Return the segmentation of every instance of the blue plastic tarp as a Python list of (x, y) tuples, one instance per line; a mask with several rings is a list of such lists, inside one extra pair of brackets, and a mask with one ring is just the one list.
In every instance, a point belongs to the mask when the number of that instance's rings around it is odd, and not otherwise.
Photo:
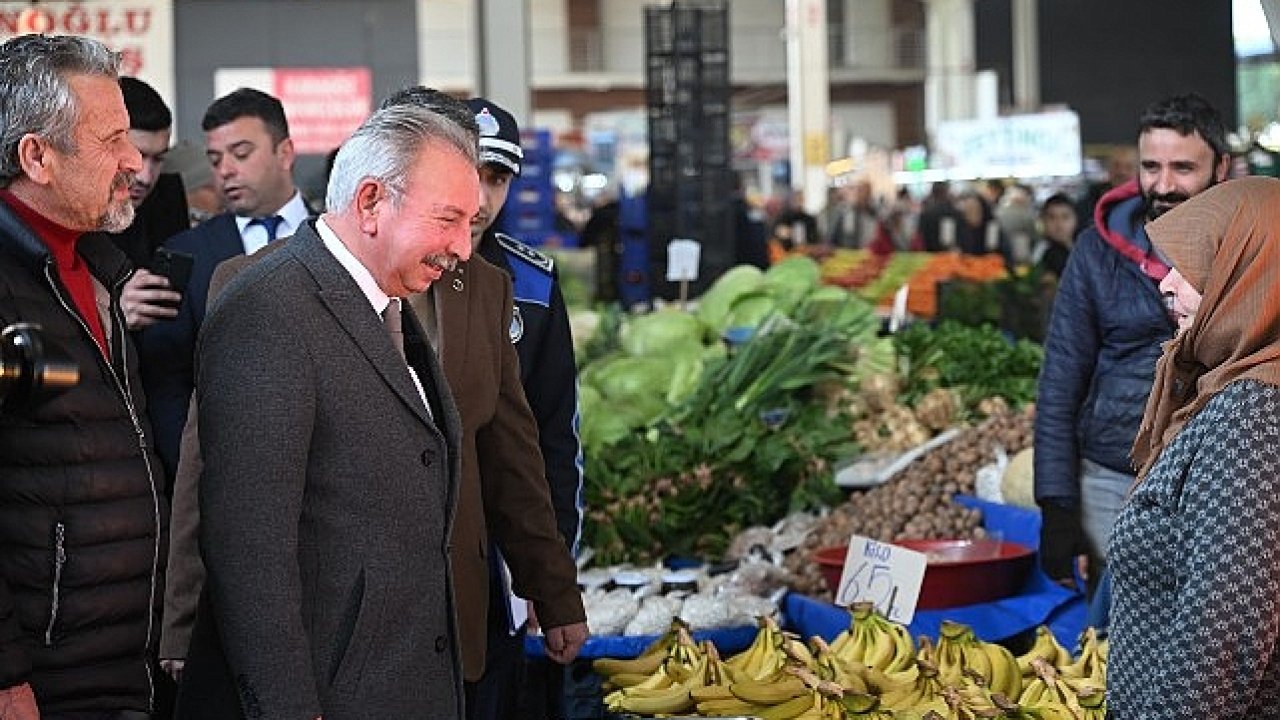
[[(981, 639), (991, 642), (1005, 640), (1044, 624), (1048, 625), (1062, 644), (1073, 648), (1085, 625), (1086, 604), (1083, 595), (1052, 582), (1035, 563), (1019, 595), (994, 602), (937, 610), (918, 610), (909, 628), (913, 636), (925, 635), (936, 638), (943, 619), (970, 625)], [(782, 623), (784, 628), (796, 632), (803, 638), (818, 635), (829, 641), (849, 624), (849, 615), (845, 608), (792, 592), (784, 600)], [(1041, 519), (1037, 510), (990, 502), (967, 496), (956, 496), (956, 502), (982, 510), (987, 533), (1033, 548), (1038, 548)], [(602, 636), (589, 639), (579, 656), (584, 658), (611, 657), (635, 657), (658, 636)], [(752, 625), (736, 628), (694, 632), (695, 640), (711, 639), (722, 654), (731, 654), (747, 648), (758, 629)], [(545, 657), (541, 637), (526, 637), (525, 652), (531, 657)]]

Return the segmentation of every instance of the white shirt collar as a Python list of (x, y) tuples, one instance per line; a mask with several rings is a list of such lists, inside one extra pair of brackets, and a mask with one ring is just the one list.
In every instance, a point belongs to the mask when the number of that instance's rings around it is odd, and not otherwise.
[[(274, 214), (280, 216), (282, 220), (277, 231), (277, 238), (283, 238), (293, 235), (300, 226), (311, 215), (299, 191), (295, 190), (293, 196), (278, 210)], [(246, 254), (252, 254), (267, 244), (268, 240), (265, 228), (258, 224), (250, 225), (254, 217), (236, 215), (235, 220), (245, 248)]]
[(323, 216), (316, 220), (315, 226), (325, 246), (356, 282), (370, 303), (371, 307), (380, 317), (390, 301), (390, 297), (380, 288), (367, 268), (355, 257), (331, 228), (327, 225)]

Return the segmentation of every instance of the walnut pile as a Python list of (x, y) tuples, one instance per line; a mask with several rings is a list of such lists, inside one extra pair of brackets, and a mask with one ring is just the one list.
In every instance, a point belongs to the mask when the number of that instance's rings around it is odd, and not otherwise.
[(1033, 444), (1033, 407), (1014, 413), (1000, 402), (985, 407), (991, 414), (979, 425), (963, 430), (958, 436), (918, 458), (885, 484), (870, 489), (854, 491), (848, 501), (837, 507), (814, 527), (798, 550), (788, 555), (784, 563), (796, 578), (794, 591), (831, 600), (831, 594), (809, 555), (818, 548), (847, 543), (849, 536), (855, 534), (880, 540), (979, 538), (985, 535), (980, 511), (952, 503), (954, 494), (973, 494), (977, 470), (994, 460), (997, 446), (1011, 455)]

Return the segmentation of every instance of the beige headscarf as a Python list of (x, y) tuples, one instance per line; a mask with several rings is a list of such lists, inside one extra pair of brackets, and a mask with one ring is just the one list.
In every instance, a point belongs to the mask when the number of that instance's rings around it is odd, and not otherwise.
[(1203, 297), (1191, 326), (1164, 345), (1164, 352), (1157, 365), (1155, 381), (1132, 451), (1140, 480), (1145, 477), (1163, 450), (1185, 423), (1231, 382), (1245, 377), (1280, 387), (1280, 179), (1249, 177), (1225, 182), (1187, 200), (1145, 227), (1154, 245)]

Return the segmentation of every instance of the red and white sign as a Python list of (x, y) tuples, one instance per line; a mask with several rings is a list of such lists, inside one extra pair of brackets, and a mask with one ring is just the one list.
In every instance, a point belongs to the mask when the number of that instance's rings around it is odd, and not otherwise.
[(25, 0), (0, 2), (0, 41), (19, 35), (36, 33), (81, 35), (97, 39), (122, 55), (121, 74), (140, 78), (152, 86), (164, 99), (171, 109), (175, 108), (173, 0), (114, 0), (110, 2), (70, 2), (44, 1), (35, 3)]
[(277, 97), (283, 105), (296, 152), (303, 154), (325, 154), (342, 144), (369, 115), (372, 108), (372, 80), (369, 68), (222, 68), (215, 73), (215, 93), (220, 97), (240, 87), (252, 87)]

